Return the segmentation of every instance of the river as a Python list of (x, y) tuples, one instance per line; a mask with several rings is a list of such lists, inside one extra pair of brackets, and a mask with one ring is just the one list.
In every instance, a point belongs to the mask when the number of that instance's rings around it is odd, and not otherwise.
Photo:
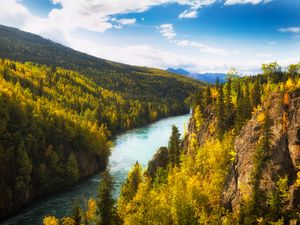
[[(160, 146), (167, 146), (169, 137), (170, 137), (172, 125), (178, 126), (180, 132), (183, 133), (188, 121), (190, 117), (190, 113), (186, 115), (171, 117), (161, 120), (144, 127), (128, 131), (116, 136), (109, 161), (109, 166), (111, 173), (115, 178), (116, 185), (114, 195), (115, 199), (119, 194), (121, 185), (126, 178), (127, 174), (136, 161), (137, 161), (145, 168), (148, 162), (152, 157)], [(64, 192), (51, 195), (48, 197), (40, 200), (23, 209), (16, 215), (0, 223), (2, 225), (7, 225), (18, 224), (27, 225), (42, 224), (42, 220), (45, 215), (54, 215), (59, 218), (71, 214), (73, 205), (77, 200), (82, 201), (91, 197), (96, 197), (97, 193), (97, 188), (100, 180), (99, 177), (99, 173), (81, 182), (80, 183)]]

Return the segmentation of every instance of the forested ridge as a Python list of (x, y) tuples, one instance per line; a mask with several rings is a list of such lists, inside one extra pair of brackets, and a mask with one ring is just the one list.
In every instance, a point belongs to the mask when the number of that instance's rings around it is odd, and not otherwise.
[[(150, 123), (162, 117), (188, 112), (188, 106), (178, 101), (160, 99), (154, 102), (126, 98), (119, 94), (101, 87), (87, 77), (76, 72), (58, 67), (41, 65), (29, 62), (22, 63), (4, 59), (0, 59), (0, 179), (0, 205), (1, 217), (13, 212), (36, 197), (72, 185), (81, 178), (91, 175), (97, 171), (105, 168), (110, 151), (110, 138), (112, 134)], [(144, 95), (149, 94), (146, 89)]]
[(106, 60), (85, 54), (51, 41), (40, 36), (9, 27), (0, 25), (0, 58), (7, 58), (21, 62), (28, 61), (50, 66), (61, 67), (76, 71), (88, 77), (102, 87), (120, 93), (123, 97), (142, 100), (153, 101), (162, 100), (160, 101), (176, 102), (181, 105), (190, 92), (195, 91), (202, 83), (187, 77), (170, 73), (166, 71), (157, 69), (127, 65)]
[(205, 92), (200, 92), (189, 99), (194, 108), (188, 131), (181, 141), (177, 127), (173, 127), (168, 146), (160, 148), (145, 170), (137, 162), (129, 173), (127, 179), (123, 184), (119, 198), (115, 202), (112, 198), (113, 180), (108, 170), (102, 174), (102, 179), (99, 186), (97, 198), (89, 200), (87, 205), (76, 206), (73, 215), (60, 219), (50, 216), (45, 217), (44, 224), (191, 224), (295, 224), (299, 224), (300, 196), (299, 148), (300, 142), (300, 125), (299, 121), (300, 109), (300, 64), (293, 64), (284, 72), (276, 62), (262, 65), (263, 74), (239, 78), (230, 75), (236, 73), (232, 70), (226, 83), (208, 87)]

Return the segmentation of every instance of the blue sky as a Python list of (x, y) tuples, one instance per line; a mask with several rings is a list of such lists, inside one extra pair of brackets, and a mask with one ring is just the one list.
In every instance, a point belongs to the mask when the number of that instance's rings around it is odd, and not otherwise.
[(184, 68), (194, 72), (226, 72), (232, 67), (237, 68), (241, 73), (246, 74), (259, 72), (260, 65), (267, 62), (278, 61), (283, 67), (300, 61), (300, 1), (296, 0), (126, 0), (0, 0), (0, 23), (38, 34), (81, 51), (106, 59), (136, 65), (154, 67), (165, 69), (169, 67)]

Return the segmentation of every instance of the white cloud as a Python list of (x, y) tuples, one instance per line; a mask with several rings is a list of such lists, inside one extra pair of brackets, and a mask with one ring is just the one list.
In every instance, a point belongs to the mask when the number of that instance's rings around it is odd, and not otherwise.
[(190, 11), (186, 10), (180, 14), (179, 17), (180, 18), (196, 18), (198, 16), (198, 12), (196, 10)]
[(127, 18), (123, 19), (120, 19), (115, 21), (123, 25), (131, 25), (136, 23), (136, 19), (134, 18)]
[[(206, 57), (193, 57), (162, 50), (154, 48), (148, 45), (133, 45), (121, 47), (119, 46), (107, 46), (95, 45), (94, 42), (87, 41), (83, 41), (80, 39), (71, 39), (71, 47), (80, 51), (85, 51), (92, 55), (110, 60), (133, 65), (137, 65), (165, 69), (169, 67), (179, 68), (183, 68), (193, 72), (227, 72), (233, 67), (238, 69), (243, 74), (252, 74), (260, 72), (259, 67), (260, 69), (262, 63), (267, 63), (275, 60), (271, 59), (265, 59), (260, 55), (261, 59), (257, 56), (253, 59), (239, 59), (234, 61), (228, 57), (222, 57), (218, 58), (214, 57), (210, 58)], [(296, 63), (300, 61), (300, 58), (295, 57), (293, 58), (289, 58), (285, 60), (277, 60), (280, 65), (286, 66), (292, 63)]]
[(16, 0), (0, 0), (0, 23), (7, 25), (13, 26), (43, 35), (49, 38), (53, 38), (55, 34), (59, 34), (54, 40), (58, 40), (60, 37), (62, 42), (66, 39), (66, 35), (75, 29), (80, 28), (96, 32), (103, 32), (109, 29), (114, 28), (120, 29), (121, 27), (114, 23), (118, 23), (121, 25), (128, 25), (136, 22), (135, 18), (127, 19), (122, 19), (118, 20), (113, 18), (117, 15), (127, 14), (133, 12), (143, 12), (154, 6), (166, 4), (172, 4), (176, 3), (180, 5), (190, 7), (189, 11), (185, 13), (185, 17), (193, 17), (197, 14), (196, 10), (204, 6), (207, 6), (214, 3), (217, 0), (125, 0), (88, 0), (90, 1), (82, 0), (51, 0), (55, 4), (60, 4), (60, 8), (52, 9), (46, 18), (35, 16), (24, 6), (22, 5), (22, 1)]
[[(223, 60), (217, 59), (210, 60), (210, 59), (188, 56), (158, 49), (152, 47), (148, 45), (133, 45), (121, 47), (117, 46), (104, 46), (96, 45), (92, 42), (79, 40), (77, 39), (72, 39), (71, 43), (71, 47), (77, 50), (82, 51), (86, 51), (92, 55), (110, 60), (133, 65), (137, 65), (158, 68), (165, 69), (169, 67), (184, 68), (190, 71), (199, 72), (227, 72), (233, 65), (229, 62)], [(245, 64), (247, 70), (253, 69), (252, 64), (247, 61)], [(235, 64), (234, 66), (240, 66)]]
[[(181, 18), (197, 18), (198, 10), (204, 7), (209, 6), (219, 1), (220, 0), (125, 0), (88, 0), (51, 0), (55, 4), (60, 4), (60, 8), (52, 9), (46, 18), (42, 18), (31, 14), (27, 8), (23, 6), (21, 0), (0, 0), (0, 23), (13, 26), (43, 35), (49, 35), (52, 37), (57, 33), (61, 37), (74, 30), (80, 28), (96, 32), (103, 32), (114, 27), (119, 28), (121, 27), (114, 24), (118, 19), (112, 20), (117, 15), (122, 15), (134, 12), (143, 12), (155, 6), (175, 3), (184, 6), (189, 7), (178, 16)], [(226, 0), (225, 4), (237, 4), (243, 2), (266, 2), (270, 0)], [(125, 25), (136, 23), (136, 20), (131, 18), (132, 19), (120, 19), (118, 24)]]
[(176, 35), (175, 30), (174, 32), (173, 25), (171, 24), (163, 24), (159, 26), (159, 31), (162, 35), (164, 37), (168, 39), (169, 40), (175, 37)]
[(121, 29), (122, 29), (122, 25), (118, 24), (116, 25), (113, 26), (113, 27), (118, 30)]
[(136, 23), (136, 19), (134, 18), (127, 18), (121, 19), (111, 18), (110, 21), (114, 23), (116, 23), (111, 27), (114, 27), (116, 29), (122, 29), (123, 27), (123, 25), (132, 25)]
[(300, 33), (300, 27), (288, 27), (286, 28), (280, 28), (279, 31), (282, 32), (298, 33)]
[(27, 8), (22, 5), (16, 1), (12, 1), (0, 0), (0, 6), (1, 4), (0, 11), (0, 22), (5, 25), (19, 27), (23, 26), (27, 22), (32, 19), (33, 16), (30, 13)]
[[(202, 8), (221, 1), (222, 0), (114, 0), (52, 0), (53, 3), (60, 4), (61, 8), (51, 10), (47, 17), (43, 18), (34, 15), (23, 5), (21, 0), (0, 0), (0, 23), (5, 25), (14, 26), (27, 31), (38, 34), (69, 46), (81, 51), (100, 57), (120, 62), (145, 66), (156, 67), (164, 69), (168, 67), (181, 67), (192, 71), (209, 72), (227, 72), (232, 66), (237, 67), (243, 71), (252, 71), (262, 63), (261, 59), (256, 59), (253, 61), (235, 56), (239, 52), (210, 46), (204, 43), (186, 40), (176, 40), (176, 34), (172, 24), (164, 24), (167, 26), (159, 27), (162, 35), (172, 43), (180, 47), (184, 47), (195, 48), (204, 53), (210, 53), (204, 56), (201, 54), (192, 56), (190, 55), (179, 54), (154, 48), (148, 45), (126, 46), (112, 46), (102, 45), (93, 41), (84, 41), (86, 37), (82, 37), (75, 40), (71, 32), (79, 28), (97, 32), (103, 32), (111, 28), (120, 29), (125, 25), (136, 23), (135, 18), (128, 18), (121, 21), (114, 17), (132, 12), (143, 12), (154, 6), (176, 3), (186, 7), (185, 16), (183, 16), (183, 11), (181, 18), (193, 18), (197, 16), (197, 12)], [(224, 3), (238, 4), (245, 3), (265, 3), (268, 1), (232, 0), (228, 0)]]
[(233, 51), (228, 51), (224, 49), (220, 48), (212, 47), (202, 43), (198, 42), (191, 41), (187, 40), (178, 40), (173, 38), (176, 36), (176, 33), (174, 29), (172, 24), (163, 24), (159, 26), (159, 30), (163, 37), (170, 41), (169, 42), (181, 47), (189, 47), (196, 48), (200, 50), (200, 52), (211, 54), (221, 55), (226, 56), (231, 55), (235, 55), (239, 54), (239, 52), (235, 50)]
[(227, 50), (222, 48), (212, 47), (202, 43), (198, 42), (191, 41), (187, 40), (182, 40), (178, 41), (174, 41), (174, 42), (177, 46), (184, 47), (191, 47), (196, 48), (200, 50), (200, 52), (211, 54), (221, 55), (224, 56), (235, 55), (239, 54), (239, 51), (236, 50), (230, 51)]
[(224, 4), (227, 5), (243, 4), (254, 4), (252, 5), (263, 3), (268, 3), (272, 1), (273, 0), (226, 0)]

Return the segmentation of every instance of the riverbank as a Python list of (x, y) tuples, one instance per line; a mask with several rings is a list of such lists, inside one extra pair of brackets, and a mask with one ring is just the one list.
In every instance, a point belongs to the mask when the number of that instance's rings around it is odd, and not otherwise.
[[(144, 168), (160, 146), (167, 145), (168, 139), (171, 133), (171, 128), (173, 124), (179, 127), (180, 132), (183, 133), (184, 129), (184, 123), (187, 123), (190, 117), (190, 113), (182, 116), (176, 116), (163, 119), (143, 127), (127, 131), (117, 136), (114, 140), (114, 146), (112, 149), (112, 153), (109, 159), (109, 165), (112, 174), (116, 180), (116, 190), (113, 196), (118, 197), (120, 187), (132, 165), (138, 160)], [(72, 209), (72, 206), (78, 199), (82, 201), (91, 197), (95, 197), (97, 194), (97, 189), (99, 182), (99, 174), (98, 174), (84, 180), (73, 187), (63, 192), (58, 193), (34, 203), (21, 210), (18, 214), (7, 219), (0, 223), (1, 225), (20, 224), (24, 225), (35, 224), (41, 224), (42, 218), (46, 215), (53, 215), (60, 217), (70, 214)]]

